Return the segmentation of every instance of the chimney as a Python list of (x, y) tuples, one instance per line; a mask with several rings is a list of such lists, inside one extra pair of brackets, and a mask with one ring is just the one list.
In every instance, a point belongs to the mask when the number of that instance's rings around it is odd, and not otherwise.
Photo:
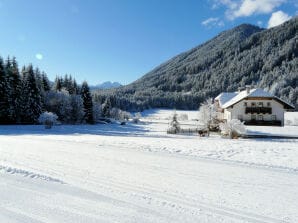
[(247, 85), (245, 86), (246, 88), (246, 93), (249, 94), (251, 89), (251, 85)]

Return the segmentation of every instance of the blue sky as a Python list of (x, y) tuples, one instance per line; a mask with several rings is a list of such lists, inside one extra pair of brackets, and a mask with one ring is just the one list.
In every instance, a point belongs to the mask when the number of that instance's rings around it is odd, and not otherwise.
[(5, 58), (7, 55), (16, 56), (20, 66), (31, 63), (47, 73), (52, 80), (58, 75), (71, 74), (80, 82), (85, 79), (91, 84), (96, 84), (105, 81), (118, 81), (127, 84), (137, 79), (161, 63), (180, 53), (196, 46), (213, 37), (220, 32), (233, 27), (242, 23), (251, 23), (265, 28), (272, 27), (281, 23), (296, 15), (298, 11), (298, 1), (294, 0), (145, 0), (30, 0), (23, 1), (18, 0), (0, 0), (0, 25), (1, 29), (0, 42), (0, 55)]

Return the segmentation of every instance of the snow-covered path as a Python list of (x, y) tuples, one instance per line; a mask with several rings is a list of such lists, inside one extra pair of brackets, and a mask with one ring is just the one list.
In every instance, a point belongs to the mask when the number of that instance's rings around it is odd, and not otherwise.
[[(272, 143), (267, 141), (227, 140), (212, 138), (199, 140), (195, 137), (170, 138), (162, 135), (155, 137), (149, 134), (142, 136), (117, 136), (74, 134), (65, 135), (4, 135), (0, 136), (0, 222), (147, 222), (292, 222), (298, 222), (298, 177), (296, 156), (297, 141), (276, 141)], [(256, 152), (264, 146), (269, 148), (264, 148), (262, 153)], [(228, 156), (230, 146), (233, 152)], [(279, 162), (284, 155), (286, 160)], [(250, 152), (245, 154), (245, 147)], [(222, 144), (221, 150), (217, 144)], [(255, 153), (256, 158), (250, 153)]]

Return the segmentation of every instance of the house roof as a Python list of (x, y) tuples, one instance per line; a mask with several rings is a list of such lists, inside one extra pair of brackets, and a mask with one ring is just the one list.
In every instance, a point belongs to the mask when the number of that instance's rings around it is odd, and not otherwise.
[(222, 93), (215, 98), (215, 101), (216, 99), (219, 103), (221, 107), (223, 105), (237, 95), (237, 92), (224, 92)]
[[(263, 89), (258, 88), (256, 89), (251, 89), (249, 92), (249, 94), (245, 89), (244, 91), (231, 93), (230, 94), (229, 96), (232, 96), (232, 94), (235, 94), (235, 96), (231, 98), (222, 104), (220, 104), (222, 108), (228, 108), (231, 106), (232, 106), (242, 100), (245, 99), (256, 97), (262, 98), (271, 98), (277, 101), (285, 106), (285, 108), (290, 109), (294, 109), (295, 107), (287, 102), (275, 96), (268, 92), (263, 90)], [(220, 102), (221, 95), (221, 94), (214, 99), (217, 99), (217, 97)], [(225, 99), (229, 97), (227, 96), (226, 98), (225, 96), (223, 98)], [(221, 93), (225, 95), (227, 93)]]

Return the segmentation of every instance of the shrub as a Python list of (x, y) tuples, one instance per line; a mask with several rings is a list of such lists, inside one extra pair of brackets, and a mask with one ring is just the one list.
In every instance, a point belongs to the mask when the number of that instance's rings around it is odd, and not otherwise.
[(178, 122), (178, 118), (176, 112), (175, 112), (172, 117), (172, 120), (171, 120), (169, 129), (167, 131), (168, 134), (175, 134), (179, 133), (181, 129), (180, 127), (180, 123)]
[(135, 114), (132, 121), (134, 122), (132, 123), (136, 123), (136, 124), (140, 122), (140, 119), (142, 116), (140, 112), (139, 112)]
[(57, 123), (58, 116), (55, 114), (51, 112), (43, 112), (39, 117), (38, 119), (39, 123), (44, 124), (46, 129), (48, 129), (52, 128), (53, 125)]
[(246, 132), (245, 128), (244, 123), (237, 119), (232, 119), (232, 120), (225, 122), (227, 123), (222, 123), (220, 124), (220, 128), (222, 135), (225, 135), (230, 137), (231, 138), (236, 138), (245, 133)]
[(188, 115), (186, 114), (180, 114), (178, 119), (181, 121), (187, 121), (188, 119)]

